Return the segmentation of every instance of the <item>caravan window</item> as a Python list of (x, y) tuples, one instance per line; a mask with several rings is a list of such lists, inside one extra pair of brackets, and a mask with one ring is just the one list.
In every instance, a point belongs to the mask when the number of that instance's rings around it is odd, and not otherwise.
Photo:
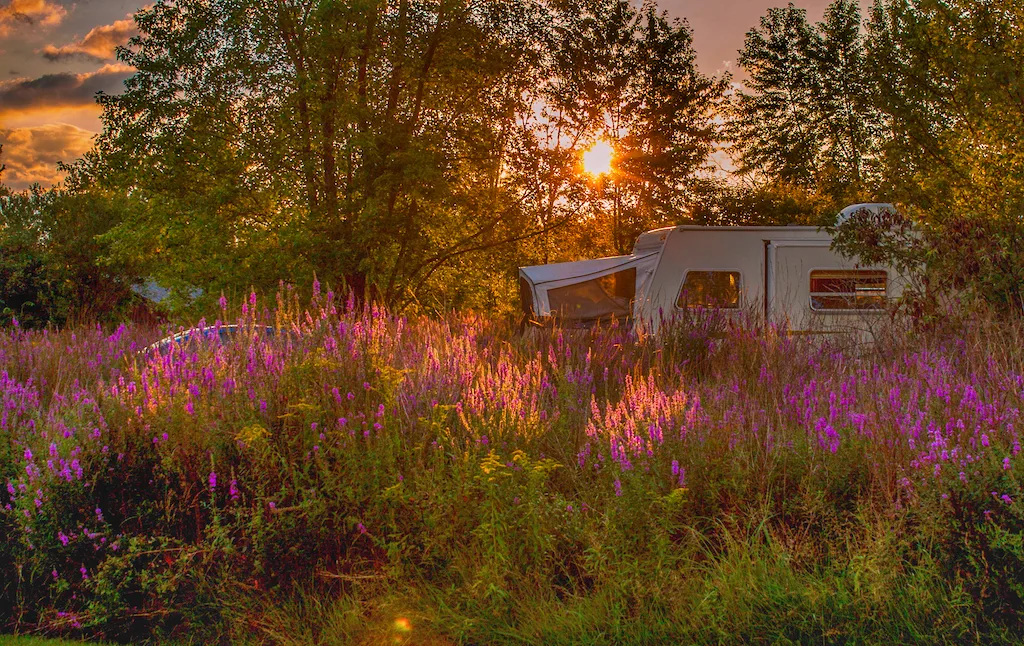
[(821, 311), (877, 310), (885, 308), (887, 282), (887, 272), (883, 270), (816, 270), (810, 272), (810, 297), (812, 310)]
[(632, 316), (632, 305), (636, 289), (636, 268), (632, 267), (625, 270), (567, 286), (550, 289), (547, 293), (551, 312), (573, 319), (588, 320), (616, 317), (624, 318)]
[(736, 271), (687, 271), (677, 299), (677, 308), (734, 309), (739, 309), (740, 291), (740, 273)]

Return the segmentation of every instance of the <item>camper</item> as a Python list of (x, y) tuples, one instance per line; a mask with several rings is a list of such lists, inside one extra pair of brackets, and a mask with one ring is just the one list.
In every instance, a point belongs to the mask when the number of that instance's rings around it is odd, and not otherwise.
[[(832, 237), (824, 230), (810, 226), (674, 226), (641, 233), (630, 255), (519, 268), (520, 288), (524, 316), (533, 321), (556, 320), (569, 325), (586, 325), (614, 319), (626, 320), (642, 330), (655, 331), (662, 322), (685, 311), (714, 310), (729, 316), (748, 316), (778, 324), (793, 332), (865, 331), (880, 321), (889, 301), (900, 296), (905, 282), (888, 266), (861, 266), (855, 258), (847, 258), (831, 249)], [(845, 208), (838, 216), (837, 224), (862, 209), (877, 213), (895, 208), (888, 204), (859, 204)]]

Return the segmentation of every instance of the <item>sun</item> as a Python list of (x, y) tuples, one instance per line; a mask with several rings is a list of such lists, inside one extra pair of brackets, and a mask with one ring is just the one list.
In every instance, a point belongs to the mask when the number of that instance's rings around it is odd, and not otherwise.
[(591, 175), (596, 176), (610, 173), (612, 169), (612, 159), (614, 154), (614, 150), (610, 144), (603, 140), (598, 140), (592, 147), (583, 153), (583, 167), (585, 172)]

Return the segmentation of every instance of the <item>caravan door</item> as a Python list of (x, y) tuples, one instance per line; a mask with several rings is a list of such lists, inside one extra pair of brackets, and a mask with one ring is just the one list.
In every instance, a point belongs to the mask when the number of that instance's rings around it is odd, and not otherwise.
[(887, 299), (891, 294), (889, 271), (885, 268), (863, 267), (831, 250), (829, 241), (805, 240), (773, 241), (767, 247), (766, 294), (766, 311), (768, 320), (783, 325), (794, 331), (860, 331), (871, 329), (879, 320), (879, 315), (885, 311)]

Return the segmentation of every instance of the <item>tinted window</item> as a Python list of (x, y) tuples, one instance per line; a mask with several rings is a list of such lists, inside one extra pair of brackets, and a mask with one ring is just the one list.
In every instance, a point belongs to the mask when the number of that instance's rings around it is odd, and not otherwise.
[(735, 271), (688, 271), (677, 299), (677, 308), (739, 309), (740, 289), (740, 273)]
[(887, 284), (887, 272), (883, 270), (817, 270), (810, 273), (810, 290), (811, 306), (813, 310), (873, 310), (885, 308)]

